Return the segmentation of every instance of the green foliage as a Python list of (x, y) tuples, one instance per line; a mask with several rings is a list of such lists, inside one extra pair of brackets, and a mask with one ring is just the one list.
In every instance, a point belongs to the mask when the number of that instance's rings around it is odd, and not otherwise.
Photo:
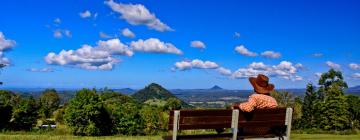
[(101, 98), (107, 111), (108, 111), (111, 117), (114, 127), (112, 128), (113, 132), (113, 133), (127, 135), (132, 135), (141, 134), (142, 132), (143, 126), (143, 122), (141, 117), (139, 113), (140, 107), (132, 98), (126, 95), (124, 95), (111, 91), (106, 92), (101, 94)]
[(28, 99), (21, 99), (21, 100), (18, 105), (14, 106), (13, 108), (13, 112), (11, 122), (10, 120), (11, 125), (11, 129), (16, 130), (31, 130), (33, 126), (34, 127), (37, 122), (38, 114), (37, 109), (38, 111), (38, 105), (37, 105), (35, 100), (31, 97)]
[(274, 91), (270, 93), (270, 97), (271, 95), (277, 102), (279, 107), (289, 107), (293, 108), (293, 119), (294, 125), (296, 128), (297, 123), (298, 125), (301, 117), (301, 112), (302, 104), (301, 99), (295, 97), (292, 93), (285, 91)]
[(166, 104), (164, 106), (164, 110), (177, 110), (181, 109), (181, 101), (179, 99), (175, 98), (169, 98), (166, 102)]
[(58, 94), (57, 93), (55, 89), (47, 89), (43, 92), (42, 96), (40, 96), (39, 100), (39, 104), (41, 108), (40, 107), (39, 114), (44, 118), (50, 118), (54, 111), (58, 109), (60, 103), (60, 99)]
[(348, 110), (350, 114), (350, 124), (352, 129), (360, 129), (360, 98), (359, 96), (351, 95), (347, 95), (346, 97), (346, 101), (349, 105), (349, 109)]
[(107, 135), (111, 133), (112, 124), (109, 115), (106, 111), (100, 99), (98, 93), (97, 95), (95, 90), (84, 89), (77, 92), (76, 96), (70, 102), (68, 106), (65, 111), (65, 117), (64, 115), (65, 122), (71, 130), (73, 134), (78, 135), (96, 136), (101, 135)]
[(66, 106), (62, 107), (56, 110), (53, 114), (54, 114), (54, 118), (56, 122), (60, 124), (64, 124), (64, 117), (65, 111), (65, 107)]
[(11, 103), (12, 97), (13, 99), (15, 95), (12, 92), (8, 91), (0, 90), (0, 130), (3, 129), (7, 128), (9, 126), (10, 120), (12, 116), (12, 108)]
[(165, 122), (163, 121), (166, 119), (162, 118), (165, 116), (162, 113), (161, 109), (155, 106), (144, 105), (141, 109), (140, 112), (141, 116), (144, 121), (144, 133), (147, 134), (154, 135), (152, 134), (156, 134), (160, 131), (158, 130), (164, 130), (164, 126), (163, 128)]
[(307, 86), (304, 99), (302, 108), (302, 112), (301, 127), (304, 128), (311, 128), (316, 127), (316, 123), (315, 122), (316, 118), (315, 114), (319, 111), (317, 110), (315, 104), (317, 99), (317, 93), (316, 93), (314, 85), (312, 83), (308, 83)]
[(348, 87), (346, 82), (344, 80), (341, 72), (330, 69), (327, 73), (323, 73), (320, 78), (319, 81), (320, 88), (316, 91), (312, 84), (308, 84), (306, 94), (304, 98), (303, 110), (303, 114), (302, 118), (303, 128), (317, 128), (325, 130), (334, 130), (336, 131), (348, 129), (350, 126), (350, 117), (351, 113), (349, 111), (349, 105), (346, 96), (344, 96), (344, 90)]

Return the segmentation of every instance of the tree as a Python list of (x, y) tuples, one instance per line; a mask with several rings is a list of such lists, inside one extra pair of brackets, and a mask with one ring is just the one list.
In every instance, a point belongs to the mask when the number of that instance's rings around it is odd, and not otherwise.
[(168, 111), (169, 110), (177, 110), (181, 109), (182, 105), (181, 107), (181, 101), (179, 99), (175, 98), (171, 98), (167, 99), (167, 100), (164, 106), (164, 110)]
[(3, 90), (0, 90), (0, 130), (2, 129), (6, 129), (8, 126), (10, 122), (10, 120), (12, 116), (12, 109), (13, 109), (11, 101), (14, 97), (15, 96), (12, 92)]
[(20, 103), (13, 108), (12, 118), (10, 122), (11, 124), (11, 129), (16, 130), (31, 130), (33, 126), (37, 123), (38, 113), (38, 106), (32, 96), (30, 98), (26, 99), (21, 99)]
[(64, 120), (65, 118), (65, 124), (69, 126), (73, 134), (78, 135), (96, 136), (103, 135), (110, 135), (112, 126), (111, 120), (109, 115), (106, 111), (98, 95), (95, 90), (83, 89), (76, 93), (75, 97), (71, 100), (68, 106), (65, 111)]
[(344, 89), (348, 88), (347, 84), (344, 80), (341, 71), (335, 71), (334, 69), (330, 69), (327, 73), (323, 73), (320, 78), (319, 83), (320, 87), (318, 91), (318, 95), (317, 108), (319, 113), (316, 120), (320, 128), (327, 130), (344, 130), (350, 126), (348, 119), (350, 115), (348, 111), (349, 107), (344, 94)]
[(60, 98), (55, 89), (46, 89), (40, 97), (39, 99), (39, 103), (40, 107), (41, 107), (39, 111), (40, 115), (44, 118), (50, 118), (54, 111), (58, 109), (60, 102)]
[(161, 109), (155, 106), (144, 105), (141, 109), (140, 112), (141, 116), (144, 121), (144, 130), (145, 134), (155, 134), (159, 132), (160, 129), (161, 131), (164, 122), (161, 121), (164, 119), (160, 118), (164, 116), (162, 114)]
[(302, 127), (305, 128), (311, 128), (316, 127), (315, 120), (316, 116), (315, 115), (318, 110), (316, 110), (315, 105), (316, 100), (318, 99), (317, 97), (317, 93), (316, 93), (314, 85), (312, 83), (308, 83), (306, 89), (305, 96), (303, 101), (302, 110)]
[(359, 96), (351, 95), (347, 95), (346, 97), (346, 101), (349, 105), (349, 110), (348, 110), (350, 114), (350, 119), (349, 117), (350, 121), (351, 127), (353, 129), (359, 129), (360, 127), (360, 98)]
[(143, 122), (141, 117), (139, 113), (140, 107), (130, 96), (125, 95), (111, 91), (107, 91), (107, 92), (101, 94), (101, 99), (103, 102), (106, 109), (109, 113), (111, 117), (113, 124), (114, 124), (113, 133), (127, 135), (132, 135), (141, 134), (142, 132), (143, 126)]
[(271, 95), (277, 102), (279, 107), (290, 107), (294, 109), (293, 114), (293, 121), (299, 121), (296, 119), (299, 119), (301, 115), (301, 104), (302, 104), (299, 98), (295, 98), (295, 97), (292, 93), (285, 91), (274, 91), (270, 93), (270, 97)]

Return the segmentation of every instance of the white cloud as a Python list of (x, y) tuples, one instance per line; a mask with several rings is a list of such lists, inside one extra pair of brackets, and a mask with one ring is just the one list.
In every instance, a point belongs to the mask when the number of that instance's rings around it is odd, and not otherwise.
[(240, 38), (240, 33), (239, 32), (235, 32), (234, 35), (235, 38)]
[(0, 63), (3, 64), (7, 65), (10, 64), (10, 60), (9, 59), (5, 57), (4, 52), (10, 51), (16, 44), (16, 42), (14, 40), (6, 39), (3, 33), (1, 31), (0, 33)]
[(352, 76), (352, 78), (360, 79), (360, 73), (354, 73)]
[(131, 44), (130, 44), (133, 49), (133, 50), (143, 52), (160, 53), (169, 53), (176, 54), (180, 55), (184, 53), (183, 52), (177, 48), (172, 44), (171, 43), (167, 43), (163, 42), (156, 38), (150, 38), (146, 40), (139, 39), (138, 41), (132, 41)]
[(259, 55), (257, 53), (249, 51), (247, 48), (246, 49), (244, 45), (239, 45), (241, 46), (236, 46), (235, 49), (235, 51), (242, 55), (247, 56), (252, 56), (253, 57)]
[(61, 19), (59, 18), (57, 18), (52, 21), (56, 24), (60, 24), (61, 23)]
[(299, 69), (304, 69), (304, 68), (303, 64), (299, 63), (295, 64), (295, 67)]
[(83, 12), (78, 13), (80, 14), (78, 15), (82, 18), (87, 18), (91, 17), (91, 12), (88, 10), (87, 10)]
[(230, 76), (232, 74), (231, 70), (227, 69), (223, 67), (220, 67), (216, 69), (220, 74), (226, 76)]
[(243, 79), (241, 78), (255, 77), (259, 74), (263, 74), (274, 77), (277, 77), (294, 81), (302, 80), (302, 77), (298, 75), (297, 74), (298, 70), (291, 62), (285, 61), (281, 61), (280, 64), (272, 66), (265, 65), (263, 62), (254, 62), (247, 66), (248, 67), (238, 69), (238, 70), (233, 73), (232, 76), (234, 78)]
[(33, 72), (54, 72), (54, 70), (50, 68), (31, 68), (29, 69), (28, 70), (28, 71)]
[(53, 36), (56, 38), (62, 38), (63, 36), (70, 37), (68, 38), (72, 37), (71, 31), (66, 29), (57, 29), (53, 31)]
[(196, 48), (202, 48), (202, 49), (206, 48), (206, 46), (202, 41), (194, 40), (196, 41), (191, 41), (190, 46)]
[(322, 57), (324, 55), (321, 53), (314, 53), (313, 56), (316, 57)]
[(314, 74), (316, 75), (315, 76), (318, 78), (320, 78), (322, 74), (323, 73), (318, 72)]
[(326, 64), (328, 67), (335, 69), (339, 69), (342, 67), (340, 65), (331, 61), (327, 61)]
[(105, 1), (105, 4), (109, 6), (113, 11), (118, 13), (121, 14), (121, 18), (125, 20), (132, 25), (145, 25), (152, 29), (162, 32), (165, 31), (174, 31), (170, 27), (162, 22), (142, 4), (129, 4), (117, 3), (112, 0), (108, 0), (110, 1)]
[(80, 48), (76, 50), (63, 50), (58, 54), (51, 52), (44, 58), (47, 63), (56, 65), (69, 66), (92, 70), (109, 70), (113, 69), (113, 65), (121, 61), (113, 57), (113, 55), (121, 55), (132, 56), (133, 52), (129, 49), (127, 45), (123, 44), (119, 39), (112, 39), (105, 41), (98, 41), (97, 46), (93, 47), (89, 45), (84, 45)]
[(216, 63), (211, 61), (205, 61), (197, 59), (193, 59), (195, 60), (176, 62), (175, 64), (175, 68), (181, 70), (189, 70), (193, 68), (198, 69), (214, 69), (219, 67), (220, 66)]
[(352, 70), (360, 70), (360, 64), (352, 63), (350, 63), (349, 66)]
[(126, 28), (124, 28), (121, 32), (122, 35), (126, 37), (133, 38), (135, 37), (135, 35), (130, 29)]
[(114, 37), (103, 32), (99, 32), (99, 33), (100, 38), (107, 39), (112, 38)]
[(270, 51), (266, 51), (262, 53), (261, 52), (261, 56), (268, 58), (280, 58), (281, 56), (282, 55), (278, 52)]

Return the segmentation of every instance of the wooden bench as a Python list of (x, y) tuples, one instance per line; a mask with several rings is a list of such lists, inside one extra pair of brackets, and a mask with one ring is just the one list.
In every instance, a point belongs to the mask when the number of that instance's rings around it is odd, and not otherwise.
[[(252, 112), (248, 113), (237, 110), (224, 109), (220, 110), (178, 110), (170, 111), (170, 114), (168, 128), (173, 131), (172, 136), (168, 136), (162, 137), (165, 139), (170, 139), (174, 140), (181, 139), (227, 139), (227, 140), (232, 139), (234, 140), (239, 139), (270, 139), (277, 140), (281, 139), (288, 140), (290, 139), (291, 124), (292, 112), (292, 108), (275, 108), (277, 109), (272, 109), (256, 110)], [(232, 133), (217, 134), (195, 135), (177, 135), (178, 130), (185, 130), (208, 129), (222, 129), (224, 128), (231, 128)], [(239, 128), (247, 129), (250, 128), (260, 128), (260, 127), (264, 128), (265, 127), (271, 128), (271, 130), (278, 129), (279, 132), (271, 131), (266, 134), (260, 134), (262, 135), (254, 134), (238, 133)]]

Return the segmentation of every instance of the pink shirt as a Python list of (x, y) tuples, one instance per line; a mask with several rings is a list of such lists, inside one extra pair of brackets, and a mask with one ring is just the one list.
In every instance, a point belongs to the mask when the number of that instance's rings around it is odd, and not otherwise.
[(255, 109), (261, 109), (272, 108), (276, 108), (278, 106), (277, 102), (273, 97), (266, 95), (254, 93), (255, 94), (250, 95), (248, 101), (240, 104), (239, 107), (242, 111), (246, 112), (250, 112), (254, 110)]

